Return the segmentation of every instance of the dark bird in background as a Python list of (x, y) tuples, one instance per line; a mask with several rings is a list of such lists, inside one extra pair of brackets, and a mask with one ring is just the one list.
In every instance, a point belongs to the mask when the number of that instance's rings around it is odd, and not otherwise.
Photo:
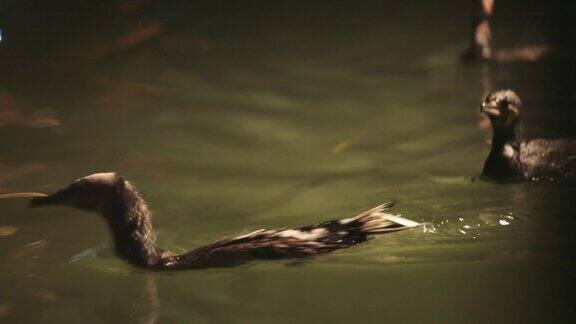
[(213, 243), (179, 255), (171, 253), (157, 246), (151, 220), (152, 214), (144, 200), (133, 185), (115, 173), (98, 173), (76, 180), (67, 187), (49, 195), (30, 193), (4, 195), (5, 197), (34, 196), (29, 204), (30, 208), (54, 205), (63, 205), (101, 214), (109, 225), (114, 241), (116, 253), (124, 259), (137, 266), (152, 270), (175, 270), (238, 266), (252, 260), (307, 257), (349, 247), (367, 241), (371, 235), (384, 234), (417, 227), (419, 223), (386, 213), (384, 212), (393, 206), (392, 202), (380, 205), (370, 210), (350, 218), (328, 221), (314, 225), (293, 229), (261, 229), (244, 235), (221, 239)]
[(554, 139), (540, 139), (524, 140), (522, 134), (521, 107), (522, 103), (518, 95), (510, 90), (500, 90), (489, 95), (483, 102), (480, 110), (489, 117), (493, 128), (492, 147), (489, 155), (485, 162), (482, 175), (498, 181), (508, 181), (554, 179), (572, 177), (576, 169), (576, 139), (572, 138)]

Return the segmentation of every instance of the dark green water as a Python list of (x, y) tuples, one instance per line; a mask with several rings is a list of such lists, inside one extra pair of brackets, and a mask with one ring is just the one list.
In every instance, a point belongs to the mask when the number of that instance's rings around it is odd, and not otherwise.
[[(141, 272), (118, 259), (110, 250), (110, 235), (99, 216), (63, 208), (27, 210), (24, 201), (0, 201), (0, 321), (11, 323), (43, 322), (54, 323), (230, 323), (573, 322), (575, 265), (572, 253), (576, 186), (566, 182), (499, 184), (471, 180), (479, 174), (488, 150), (486, 133), (478, 128), (478, 107), (482, 92), (482, 67), (460, 65), (457, 59), (467, 40), (470, 6), (457, 1), (427, 4), (361, 2), (353, 7), (347, 2), (265, 3), (185, 2), (162, 6), (148, 1), (140, 12), (112, 1), (96, 6), (57, 6), (5, 3), (0, 48), (0, 193), (19, 191), (53, 191), (79, 177), (100, 171), (118, 171), (136, 183), (156, 213), (154, 221), (161, 246), (181, 252), (222, 237), (265, 227), (301, 226), (336, 217), (347, 217), (390, 199), (399, 200), (395, 211), (407, 218), (429, 223), (426, 228), (382, 236), (363, 245), (295, 265), (284, 262), (259, 262), (245, 267), (164, 274)], [(574, 131), (574, 109), (557, 110), (550, 100), (561, 82), (557, 62), (492, 66), (493, 86), (517, 88), (526, 103), (526, 130), (529, 135), (561, 135)], [(530, 10), (523, 16), (500, 20), (498, 44), (515, 37), (541, 42), (541, 30), (532, 25), (540, 17)]]

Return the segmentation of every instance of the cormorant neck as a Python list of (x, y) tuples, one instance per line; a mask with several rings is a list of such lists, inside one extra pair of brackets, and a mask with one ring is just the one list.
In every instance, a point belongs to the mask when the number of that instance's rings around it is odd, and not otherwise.
[(105, 216), (111, 227), (114, 239), (115, 249), (118, 254), (130, 262), (136, 265), (148, 268), (152, 268), (160, 266), (164, 257), (164, 251), (156, 245), (156, 237), (151, 223), (152, 214), (144, 200), (133, 186), (129, 182), (125, 181), (122, 185), (117, 187), (117, 192)]
[(510, 145), (514, 150), (519, 150), (522, 139), (522, 123), (520, 119), (517, 119), (511, 126), (505, 127), (494, 128), (492, 142), (492, 146), (493, 150), (502, 148), (506, 145)]
[(522, 127), (521, 120), (517, 119), (512, 125), (502, 128), (494, 128), (492, 142), (492, 147), (483, 169), (482, 174), (491, 178), (500, 180), (519, 179), (524, 177), (522, 166), (520, 159), (520, 152), (522, 137)]

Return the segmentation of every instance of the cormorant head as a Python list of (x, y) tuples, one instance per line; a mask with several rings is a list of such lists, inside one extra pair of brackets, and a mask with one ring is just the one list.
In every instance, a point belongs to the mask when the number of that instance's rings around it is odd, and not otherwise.
[(480, 111), (489, 117), (493, 128), (504, 128), (514, 124), (520, 117), (521, 100), (517, 94), (511, 90), (501, 90), (492, 93), (486, 97), (481, 106)]
[(118, 192), (118, 188), (123, 187), (126, 181), (115, 173), (98, 173), (76, 180), (66, 187), (50, 195), (42, 197), (35, 197), (29, 202), (29, 207), (37, 207), (53, 205), (61, 205), (68, 206), (84, 210), (104, 213), (109, 207), (115, 196)]

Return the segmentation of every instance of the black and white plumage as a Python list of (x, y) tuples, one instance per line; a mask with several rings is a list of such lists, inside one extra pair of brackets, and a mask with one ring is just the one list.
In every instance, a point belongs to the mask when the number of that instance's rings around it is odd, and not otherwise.
[(500, 181), (537, 180), (572, 177), (576, 171), (576, 139), (572, 138), (554, 139), (540, 139), (524, 140), (522, 134), (521, 107), (522, 103), (517, 94), (510, 90), (501, 90), (491, 94), (482, 102), (481, 111), (489, 117), (493, 128), (492, 147), (489, 155), (485, 162), (482, 174), (489, 178)]
[(153, 270), (174, 270), (237, 266), (252, 260), (306, 257), (329, 252), (358, 244), (368, 240), (369, 236), (388, 233), (418, 227), (419, 223), (386, 213), (387, 210), (393, 206), (392, 202), (380, 205), (370, 210), (350, 218), (329, 221), (309, 226), (293, 229), (261, 229), (245, 235), (222, 239), (210, 244), (180, 255), (173, 254), (157, 246), (151, 220), (152, 215), (146, 203), (133, 185), (115, 173), (98, 173), (75, 181), (67, 187), (51, 195), (35, 197), (30, 201), (30, 208), (51, 205), (65, 205), (102, 214), (111, 228), (117, 254), (134, 265)]

